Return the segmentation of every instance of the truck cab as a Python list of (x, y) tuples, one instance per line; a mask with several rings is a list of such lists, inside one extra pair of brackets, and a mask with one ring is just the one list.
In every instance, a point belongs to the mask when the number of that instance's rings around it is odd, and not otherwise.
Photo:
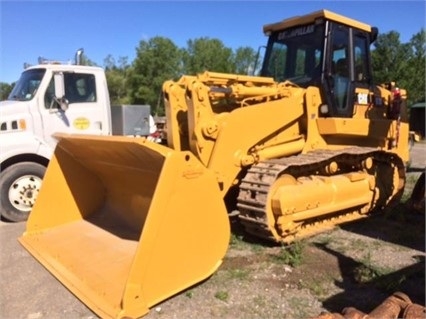
[(49, 62), (27, 68), (22, 74), (6, 101), (0, 102), (0, 141), (1, 149), (0, 156), (1, 170), (0, 174), (1, 212), (2, 218), (12, 221), (26, 220), (37, 196), (46, 167), (53, 153), (56, 143), (54, 134), (58, 132), (64, 133), (106, 135), (111, 134), (111, 109), (105, 74), (102, 68), (78, 65), (69, 65)]

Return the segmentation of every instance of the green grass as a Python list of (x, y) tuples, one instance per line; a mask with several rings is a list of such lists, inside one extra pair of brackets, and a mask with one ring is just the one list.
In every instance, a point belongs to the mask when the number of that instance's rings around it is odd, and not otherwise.
[(228, 301), (229, 297), (229, 293), (227, 291), (219, 290), (221, 291), (217, 291), (214, 296), (218, 299), (225, 302)]
[[(290, 307), (293, 311), (293, 313), (291, 314), (287, 314), (284, 318), (289, 318), (293, 317), (302, 318), (309, 318), (310, 316), (309, 312), (311, 307), (307, 298), (299, 297), (291, 297), (287, 300)], [(291, 317), (287, 316), (291, 315)]]
[(388, 274), (391, 270), (381, 267), (379, 267), (373, 264), (371, 256), (371, 251), (368, 251), (367, 253), (360, 262), (360, 265), (354, 269), (354, 278), (356, 282), (361, 283), (367, 283), (377, 279), (382, 276)]
[(232, 233), (231, 235), (230, 242), (230, 247), (237, 250), (244, 250), (248, 249), (251, 251), (256, 252), (260, 252), (264, 250), (265, 246), (260, 243), (250, 243), (244, 240), (243, 236)]
[(319, 298), (327, 295), (329, 292), (328, 284), (333, 281), (333, 277), (324, 276), (320, 276), (322, 277), (311, 278), (310, 280), (301, 282), (301, 287), (306, 288), (312, 292), (312, 294)]
[(278, 254), (272, 256), (272, 260), (277, 263), (291, 265), (289, 266), (295, 267), (301, 264), (303, 259), (303, 251), (305, 244), (301, 241), (296, 241), (290, 245), (283, 245), (280, 250)]
[(244, 280), (248, 279), (250, 274), (250, 270), (248, 269), (240, 269), (236, 268), (238, 269), (229, 269), (227, 272), (227, 276), (229, 279)]

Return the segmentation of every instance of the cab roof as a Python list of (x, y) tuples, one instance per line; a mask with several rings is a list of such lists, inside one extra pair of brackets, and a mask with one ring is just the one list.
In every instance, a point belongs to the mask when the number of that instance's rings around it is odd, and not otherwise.
[(307, 24), (314, 23), (316, 19), (323, 18), (333, 21), (341, 23), (364, 31), (371, 32), (371, 26), (353, 19), (335, 13), (327, 10), (319, 10), (306, 15), (301, 16), (297, 16), (286, 19), (279, 22), (265, 25), (263, 28), (264, 33), (267, 33), (281, 30), (301, 25), (305, 25)]
[(25, 70), (38, 69), (42, 68), (47, 69), (54, 71), (61, 71), (70, 72), (74, 71), (81, 72), (87, 71), (92, 72), (99, 71), (103, 72), (103, 69), (99, 67), (93, 66), (80, 65), (70, 64), (64, 64), (58, 63), (52, 62), (54, 63), (45, 63), (31, 66), (25, 69)]

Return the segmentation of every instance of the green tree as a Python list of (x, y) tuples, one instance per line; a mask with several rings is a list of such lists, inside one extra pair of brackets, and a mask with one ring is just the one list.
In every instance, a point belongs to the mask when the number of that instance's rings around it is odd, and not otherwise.
[(0, 82), (0, 101), (6, 100), (8, 97), (13, 88), (14, 84), (9, 84), (4, 82)]
[(118, 64), (115, 60), (112, 55), (108, 55), (104, 60), (104, 67), (106, 76), (110, 99), (112, 105), (129, 104), (130, 99), (128, 95), (127, 78), (129, 71), (130, 66), (128, 63), (128, 57), (119, 57)]
[(375, 48), (372, 52), (372, 61), (374, 77), (376, 83), (384, 83), (392, 81), (396, 82), (397, 86), (406, 89), (408, 93), (408, 104), (423, 100), (425, 95), (425, 32), (423, 29), (412, 37), (409, 43), (401, 43), (399, 33), (395, 31), (391, 31), (385, 34), (379, 35), (374, 44)]
[(152, 112), (158, 115), (164, 115), (164, 108), (161, 95), (163, 83), (167, 80), (172, 79), (176, 79), (181, 73), (181, 53), (178, 47), (169, 39), (162, 37), (154, 37), (147, 41), (140, 41), (139, 45), (136, 50), (137, 54), (128, 73), (128, 82), (130, 103), (135, 104), (147, 104), (151, 105)]
[(417, 34), (413, 35), (410, 40), (409, 45), (411, 49), (411, 55), (408, 61), (408, 69), (409, 71), (405, 80), (407, 85), (408, 95), (409, 100), (413, 103), (425, 101), (426, 79), (425, 73), (426, 67), (426, 31), (422, 28)]
[(233, 60), (233, 54), (232, 49), (225, 47), (222, 41), (218, 39), (211, 39), (207, 37), (204, 37), (193, 40), (187, 40), (187, 48), (183, 50), (183, 55), (182, 60), (185, 74), (197, 74), (206, 71), (219, 72), (223, 72), (227, 73), (232, 72), (235, 68)]
[(375, 43), (374, 44), (375, 48), (372, 53), (372, 61), (374, 73), (374, 76), (376, 83), (383, 83), (392, 81), (396, 81), (398, 85), (402, 87), (402, 83), (401, 82), (405, 75), (407, 67), (407, 61), (409, 57), (409, 46), (405, 45), (400, 42), (400, 34), (395, 31), (391, 31), (388, 33), (379, 35)]
[(256, 64), (257, 54), (253, 48), (249, 47), (240, 47), (236, 49), (234, 57), (234, 62), (235, 68), (234, 72), (238, 74), (252, 75), (254, 73), (254, 69)]

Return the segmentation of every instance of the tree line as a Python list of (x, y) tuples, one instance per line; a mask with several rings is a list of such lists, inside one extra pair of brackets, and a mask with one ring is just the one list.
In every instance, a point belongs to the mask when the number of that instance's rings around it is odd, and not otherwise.
[[(180, 48), (170, 39), (158, 36), (147, 40), (141, 40), (136, 49), (136, 57), (131, 63), (127, 57), (120, 57), (116, 59), (110, 54), (103, 61), (112, 105), (121, 104), (151, 104), (152, 111), (158, 115), (165, 115), (161, 95), (163, 83), (167, 80), (176, 80), (186, 73), (191, 75), (208, 71), (242, 74), (256, 74), (260, 66), (258, 51), (250, 47), (240, 47), (234, 50), (228, 47), (219, 39), (204, 37), (188, 40), (185, 48)], [(400, 34), (396, 31), (392, 31), (379, 35), (372, 48), (372, 64), (374, 81), (376, 84), (396, 81), (398, 86), (407, 90), (408, 94), (408, 105), (418, 102), (425, 101), (426, 37), (423, 27), (419, 32), (412, 36), (408, 43), (401, 43)], [(6, 99), (14, 84), (0, 83), (1, 100)], [(88, 65), (97, 65), (83, 54), (82, 63)]]
[(187, 48), (178, 48), (170, 39), (162, 37), (155, 37), (145, 41), (141, 41), (136, 49), (136, 57), (130, 65), (127, 58), (119, 58), (117, 62), (112, 56), (108, 56), (104, 62), (109, 91), (112, 104), (150, 104), (153, 112), (159, 115), (164, 115), (161, 92), (163, 83), (167, 80), (176, 80), (185, 74), (197, 74), (207, 70), (217, 72), (247, 74), (255, 67), (257, 51), (249, 47), (240, 47), (235, 50), (225, 46), (221, 40), (204, 37), (187, 41)]

